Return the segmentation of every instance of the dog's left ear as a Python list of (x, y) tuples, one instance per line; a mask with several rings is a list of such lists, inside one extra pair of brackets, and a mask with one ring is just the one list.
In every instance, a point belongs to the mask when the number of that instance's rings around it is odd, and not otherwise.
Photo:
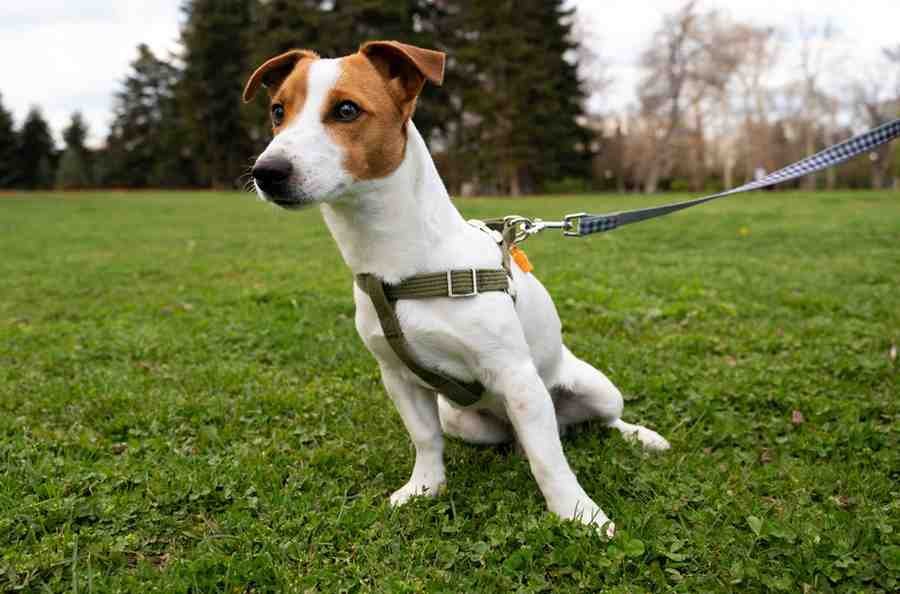
[(362, 45), (358, 51), (369, 58), (387, 80), (390, 88), (406, 117), (410, 116), (417, 97), (427, 81), (439, 86), (443, 81), (446, 55), (442, 52), (422, 48), (394, 41), (372, 41)]

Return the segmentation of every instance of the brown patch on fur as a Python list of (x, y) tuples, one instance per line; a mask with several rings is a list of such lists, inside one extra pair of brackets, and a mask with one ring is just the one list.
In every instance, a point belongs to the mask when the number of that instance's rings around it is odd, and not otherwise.
[[(344, 167), (355, 179), (362, 180), (382, 178), (393, 172), (402, 163), (406, 145), (406, 124), (414, 112), (416, 99), (427, 79), (440, 85), (443, 75), (443, 54), (394, 42), (372, 42), (362, 46), (359, 52), (341, 60), (341, 74), (325, 101), (322, 117), (329, 134), (345, 151)], [(330, 114), (338, 104), (347, 100), (355, 102), (364, 112), (353, 122), (339, 122)]]
[(287, 126), (296, 117), (302, 112), (308, 93), (308, 87), (309, 69), (315, 60), (302, 60), (296, 64), (291, 72), (274, 92), (270, 92), (272, 104), (282, 104), (285, 114), (279, 126), (273, 126), (273, 131), (276, 135)]

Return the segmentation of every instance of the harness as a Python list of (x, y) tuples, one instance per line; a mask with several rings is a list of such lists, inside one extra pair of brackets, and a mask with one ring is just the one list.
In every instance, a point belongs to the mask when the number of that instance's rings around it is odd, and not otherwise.
[(484, 391), (484, 386), (478, 382), (461, 382), (437, 371), (423, 367), (414, 357), (402, 330), (395, 308), (396, 302), (401, 299), (470, 298), (486, 292), (505, 292), (515, 299), (514, 287), (511, 283), (510, 251), (515, 249), (515, 228), (510, 226), (503, 220), (488, 221), (470, 220), (469, 224), (489, 234), (501, 248), (503, 269), (461, 269), (435, 273), (416, 275), (394, 285), (385, 284), (376, 276), (366, 273), (356, 275), (355, 282), (369, 297), (375, 309), (384, 335), (395, 354), (421, 380), (460, 406), (467, 406), (479, 401)]
[(529, 273), (530, 265), (517, 244), (546, 229), (561, 229), (564, 235), (577, 237), (613, 230), (624, 225), (651, 219), (731, 195), (761, 189), (802, 177), (837, 165), (900, 137), (900, 118), (833, 146), (757, 180), (729, 190), (701, 198), (654, 207), (600, 215), (581, 213), (566, 215), (562, 221), (547, 221), (515, 215), (488, 221), (473, 220), (468, 222), (491, 236), (501, 249), (503, 269), (467, 269), (416, 275), (394, 285), (388, 285), (372, 274), (356, 274), (356, 283), (371, 299), (387, 341), (400, 360), (421, 380), (460, 406), (468, 406), (480, 400), (485, 388), (478, 382), (460, 382), (437, 371), (425, 368), (413, 356), (396, 314), (395, 303), (400, 299), (471, 298), (486, 292), (506, 292), (515, 300), (515, 287), (511, 283), (511, 259), (515, 259), (522, 270)]

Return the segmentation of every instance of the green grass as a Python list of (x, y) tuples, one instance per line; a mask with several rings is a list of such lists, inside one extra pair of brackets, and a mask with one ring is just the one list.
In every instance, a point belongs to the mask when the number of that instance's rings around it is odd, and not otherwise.
[[(414, 456), (406, 433), (380, 385), (376, 366), (354, 333), (350, 278), (316, 210), (287, 214), (235, 193), (9, 196), (0, 200), (0, 591), (266, 592), (270, 591), (505, 592), (600, 590), (616, 592), (890, 592), (900, 587), (900, 477), (898, 364), (888, 354), (900, 337), (900, 197), (897, 193), (759, 194), (735, 198), (602, 236), (571, 241), (547, 234), (526, 243), (528, 254), (559, 307), (572, 351), (599, 367), (627, 394), (625, 419), (657, 428), (674, 446), (668, 454), (651, 457), (595, 424), (565, 437), (566, 454), (584, 486), (621, 529), (617, 539), (607, 544), (585, 527), (560, 521), (548, 514), (525, 461), (512, 447), (484, 448), (451, 441), (447, 449), (449, 487), (444, 495), (392, 511), (385, 498), (407, 479)], [(486, 217), (517, 212), (550, 218), (576, 210), (605, 211), (648, 204), (647, 198), (605, 196), (551, 199), (459, 201), (465, 215)]]

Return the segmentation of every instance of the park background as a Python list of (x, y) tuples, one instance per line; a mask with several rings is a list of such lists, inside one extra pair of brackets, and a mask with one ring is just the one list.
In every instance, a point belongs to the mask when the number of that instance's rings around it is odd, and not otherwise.
[[(478, 2), (448, 0), (314, 1), (196, 0), (141, 9), (122, 3), (116, 8), (93, 2), (78, 6), (46, 0), (47, 24), (34, 18), (35, 8), (4, 7), (6, 61), (0, 92), (0, 188), (17, 190), (107, 188), (236, 188), (270, 136), (264, 97), (245, 107), (239, 101), (241, 87), (255, 66), (274, 54), (296, 47), (313, 48), (324, 56), (344, 56), (369, 39), (396, 39), (449, 53), (445, 86), (425, 88), (415, 119), (428, 144), (453, 195), (514, 195), (553, 192), (686, 190), (700, 192), (729, 188), (896, 116), (900, 109), (900, 45), (883, 31), (900, 9), (880, 0), (863, 1), (864, 12), (826, 3), (792, 3), (793, 11), (763, 3), (756, 12), (745, 3), (656, 1), (638, 10), (598, 1)], [(900, 157), (890, 144), (845, 167), (795, 182), (804, 188), (897, 188)], [(130, 55), (130, 66), (121, 72), (68, 56), (66, 47), (81, 44), (115, 55), (117, 65)], [(129, 23), (137, 38), (131, 43), (114, 34), (116, 19)], [(108, 88), (113, 80), (111, 105), (98, 105), (95, 87)], [(31, 96), (42, 97), (52, 105), (52, 126)], [(58, 84), (80, 76), (86, 87), (59, 91)], [(3, 92), (15, 94), (17, 114), (2, 106)], [(146, 30), (132, 22), (146, 17)], [(89, 51), (71, 50), (74, 56), (92, 55)], [(30, 66), (28, 50), (41, 65)], [(100, 39), (77, 39), (83, 33)]]

